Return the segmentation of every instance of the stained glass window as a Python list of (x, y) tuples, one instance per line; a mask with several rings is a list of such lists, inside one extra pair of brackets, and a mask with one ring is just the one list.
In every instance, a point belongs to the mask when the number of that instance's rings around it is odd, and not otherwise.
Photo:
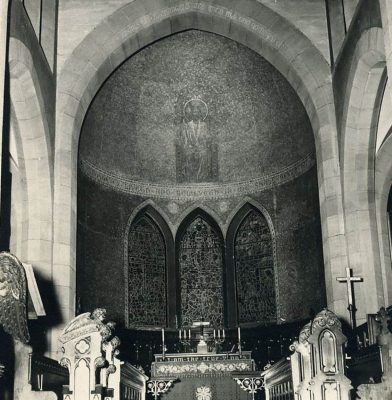
[(273, 322), (276, 318), (275, 280), (274, 273), (274, 266), (273, 243), (271, 233), (267, 222), (264, 216), (259, 212), (255, 210), (251, 210), (244, 219), (238, 228), (235, 239), (235, 260), (237, 292), (237, 299), (239, 318), (239, 323), (256, 322)]
[(129, 326), (166, 326), (166, 257), (164, 237), (155, 222), (148, 215), (144, 215), (132, 225), (129, 233), (128, 250), (128, 322)]
[(223, 269), (222, 244), (219, 237), (210, 224), (205, 221), (202, 217), (198, 216), (189, 224), (180, 242), (179, 254), (180, 274), (182, 326), (190, 326), (193, 322), (202, 320), (208, 321), (214, 326), (223, 326)]

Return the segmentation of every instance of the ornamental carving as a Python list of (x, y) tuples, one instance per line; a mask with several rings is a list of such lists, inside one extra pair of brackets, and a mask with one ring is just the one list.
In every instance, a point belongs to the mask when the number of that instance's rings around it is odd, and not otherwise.
[(311, 334), (311, 321), (304, 326), (300, 332), (299, 337), (299, 343), (304, 344), (302, 343), (307, 343), (309, 338)]
[(95, 358), (94, 363), (95, 368), (98, 369), (96, 368), (101, 368), (105, 365), (106, 361), (106, 359), (102, 356), (98, 356), (100, 357)]
[(323, 309), (320, 313), (317, 314), (313, 321), (312, 326), (318, 326), (322, 328), (330, 328), (334, 326), (341, 330), (342, 325), (340, 321), (336, 315), (331, 311), (327, 309)]
[(279, 171), (246, 181), (227, 183), (228, 184), (209, 183), (205, 184), (201, 183), (193, 184), (162, 184), (143, 182), (124, 178), (108, 172), (101, 169), (97, 166), (86, 160), (80, 160), (80, 167), (82, 172), (92, 180), (103, 186), (129, 194), (139, 196), (151, 198), (167, 199), (175, 201), (186, 201), (207, 200), (226, 199), (256, 193), (276, 187), (291, 181), (302, 175), (311, 169), (315, 164), (314, 156), (309, 154), (298, 161)]
[(70, 373), (70, 370), (71, 362), (69, 358), (64, 357), (60, 359), (59, 363), (62, 367), (67, 368), (67, 369)]
[(203, 387), (198, 387), (196, 390), (196, 400), (212, 400), (212, 393), (210, 388), (206, 386), (201, 386)]
[(86, 354), (90, 349), (90, 342), (91, 338), (81, 339), (75, 346), (75, 349), (77, 354)]
[(177, 364), (173, 363), (160, 365), (157, 365), (156, 374), (160, 376), (162, 375), (166, 375), (191, 374), (211, 374), (231, 372), (240, 371), (251, 371), (252, 369), (251, 363), (242, 362), (234, 363), (224, 363), (204, 362), (199, 363), (191, 363)]
[(59, 339), (62, 344), (66, 343), (76, 338), (97, 332), (99, 332), (103, 338), (109, 337), (114, 327), (114, 324), (109, 322), (107, 324), (103, 323), (107, 312), (103, 309), (97, 309), (92, 313), (84, 313), (78, 316), (69, 322), (64, 329)]

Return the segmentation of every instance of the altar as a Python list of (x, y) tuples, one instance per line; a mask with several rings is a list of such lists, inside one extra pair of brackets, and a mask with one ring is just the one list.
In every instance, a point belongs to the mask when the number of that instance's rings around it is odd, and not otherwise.
[[(155, 360), (151, 366), (151, 378), (147, 385), (148, 392), (156, 398), (161, 397), (168, 400), (245, 400), (254, 399), (256, 391), (260, 389), (262, 385), (261, 373), (255, 369), (255, 364), (250, 351), (242, 351), (240, 343), (237, 352), (217, 352), (212, 344), (222, 343), (224, 336), (219, 333), (219, 339), (215, 331), (211, 332), (200, 332), (200, 334), (192, 335), (191, 330), (182, 332), (182, 342), (188, 343), (193, 340), (197, 341), (197, 352), (189, 352), (169, 354), (161, 353), (155, 355)], [(255, 389), (252, 394), (251, 388), (245, 386), (253, 384)]]
[(250, 352), (243, 352), (241, 356), (239, 353), (227, 354), (200, 354), (194, 353), (172, 354), (167, 354), (164, 359), (162, 354), (155, 355), (155, 362), (152, 363), (151, 378), (153, 380), (167, 382), (172, 381), (171, 385), (164, 398), (169, 400), (203, 400), (214, 399), (231, 400), (252, 399), (252, 396), (243, 390), (233, 377), (243, 375), (244, 372), (249, 372), (253, 377), (255, 370), (255, 365)]

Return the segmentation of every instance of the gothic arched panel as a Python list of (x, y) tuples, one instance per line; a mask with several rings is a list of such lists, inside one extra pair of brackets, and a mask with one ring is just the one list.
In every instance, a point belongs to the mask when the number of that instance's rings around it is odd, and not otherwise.
[(273, 238), (266, 218), (257, 210), (252, 208), (241, 221), (236, 233), (234, 243), (235, 270), (237, 294), (238, 323), (264, 322), (275, 322), (277, 316), (276, 307), (276, 303)]
[(190, 326), (193, 322), (202, 320), (210, 322), (212, 326), (223, 326), (224, 321), (223, 312), (224, 307), (223, 278), (223, 261), (222, 240), (216, 229), (204, 218), (198, 213), (187, 225), (183, 232), (179, 242), (178, 255), (179, 273), (181, 289), (181, 318), (183, 326)]
[(128, 269), (127, 274), (128, 280), (126, 283), (128, 286), (127, 294), (128, 306), (128, 326), (166, 326), (167, 312), (166, 279), (167, 269), (165, 241), (161, 231), (153, 219), (146, 213), (142, 213), (132, 224), (129, 231), (128, 242)]

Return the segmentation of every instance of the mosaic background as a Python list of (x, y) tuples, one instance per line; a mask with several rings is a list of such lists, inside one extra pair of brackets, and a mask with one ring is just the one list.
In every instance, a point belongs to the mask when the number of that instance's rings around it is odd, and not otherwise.
[[(92, 104), (85, 121), (80, 142), (80, 158), (121, 177), (160, 183), (211, 181), (228, 182), (245, 180), (278, 171), (314, 151), (313, 134), (304, 109), (290, 85), (275, 68), (253, 51), (235, 42), (216, 35), (198, 31), (188, 31), (164, 39), (142, 50), (123, 64), (107, 81)], [(190, 175), (177, 176), (186, 151), (192, 153), (192, 146), (199, 154), (204, 151), (210, 168), (200, 181)], [(181, 138), (186, 130), (191, 130), (190, 121), (199, 122), (198, 130), (205, 139), (188, 143), (186, 150), (181, 145)], [(201, 99), (206, 105), (198, 108), (198, 103), (191, 99)]]
[[(280, 171), (309, 155), (314, 156), (314, 142), (312, 130), (303, 106), (288, 83), (267, 61), (249, 49), (220, 36), (196, 31), (188, 31), (162, 40), (144, 49), (128, 60), (106, 81), (88, 111), (80, 141), (79, 167), (85, 162), (124, 181), (129, 180), (179, 187), (183, 185), (218, 185), (230, 182), (234, 185)], [(283, 184), (260, 191), (224, 198), (172, 199), (129, 194), (114, 185), (108, 188), (79, 168), (78, 184), (77, 289), (81, 312), (99, 306), (106, 307), (112, 318), (124, 325), (125, 295), (124, 270), (128, 263), (124, 255), (125, 240), (129, 219), (136, 208), (150, 199), (167, 220), (174, 235), (184, 218), (196, 207), (206, 209), (224, 232), (235, 212), (248, 198), (262, 205), (270, 216), (275, 230), (276, 250), (276, 277), (279, 293), (278, 322), (303, 319), (325, 305), (323, 263), (316, 165), (299, 175)], [(276, 317), (272, 304), (265, 303), (265, 316)], [(193, 157), (199, 148), (204, 151), (204, 158)], [(193, 109), (183, 108), (190, 99)], [(198, 179), (194, 178), (199, 166), (201, 172)], [(252, 314), (262, 312), (253, 307)]]

